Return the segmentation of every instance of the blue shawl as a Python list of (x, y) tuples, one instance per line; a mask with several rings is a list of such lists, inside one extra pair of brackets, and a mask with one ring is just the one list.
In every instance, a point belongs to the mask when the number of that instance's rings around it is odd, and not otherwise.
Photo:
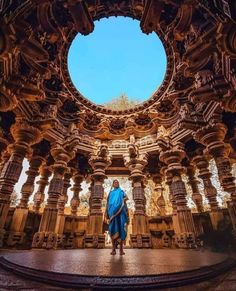
[(109, 220), (109, 232), (111, 236), (112, 239), (119, 239), (124, 240), (126, 239), (127, 231), (128, 211), (127, 207), (125, 203), (126, 196), (124, 192), (121, 188), (114, 188), (109, 194), (107, 204), (107, 212)]

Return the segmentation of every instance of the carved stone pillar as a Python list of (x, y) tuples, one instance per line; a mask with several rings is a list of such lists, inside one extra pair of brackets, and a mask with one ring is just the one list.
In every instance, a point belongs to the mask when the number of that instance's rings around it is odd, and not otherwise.
[(6, 138), (4, 138), (3, 130), (0, 127), (0, 174), (1, 176), (1, 172), (3, 167), (8, 160), (10, 156), (10, 155), (7, 150), (7, 145), (8, 147), (9, 143)]
[(132, 225), (131, 246), (135, 248), (147, 248), (151, 247), (151, 239), (146, 212), (146, 203), (145, 190), (144, 192), (145, 186), (145, 176), (143, 172), (144, 168), (147, 164), (147, 159), (146, 155), (139, 154), (138, 148), (134, 145), (130, 143), (129, 150), (129, 156), (126, 157), (125, 163), (126, 167), (130, 170), (130, 175), (129, 179), (132, 181), (133, 191), (133, 198), (135, 205), (135, 209), (133, 217)]
[(173, 228), (177, 234), (180, 231), (176, 231), (179, 230), (179, 226), (177, 212), (177, 206), (176, 202), (172, 189), (171, 185), (172, 183), (172, 179), (173, 177), (171, 173), (166, 172), (166, 183), (169, 189), (169, 194), (170, 200), (172, 207), (172, 216)]
[(41, 220), (39, 228), (39, 232), (35, 233), (33, 240), (32, 247), (39, 248), (46, 248), (50, 249), (56, 246), (57, 238), (56, 227), (57, 223), (58, 209), (58, 201), (61, 194), (62, 194), (64, 181), (63, 182), (64, 177), (67, 167), (67, 163), (73, 158), (74, 152), (72, 151), (69, 152), (59, 145), (57, 145), (51, 149), (51, 153), (53, 157), (55, 162), (52, 166), (53, 172), (53, 176), (50, 182), (49, 186), (47, 203), (44, 209)]
[(27, 220), (29, 209), (28, 210), (28, 205), (29, 199), (32, 194), (34, 190), (34, 184), (36, 176), (39, 174), (39, 168), (43, 161), (43, 158), (40, 156), (34, 156), (34, 152), (33, 155), (31, 159), (30, 158), (29, 166), (30, 164), (28, 171), (26, 172), (27, 176), (28, 174), (26, 182), (23, 185), (21, 189), (22, 196), (19, 204), (15, 210), (12, 219), (9, 236), (8, 235), (7, 245), (9, 246), (13, 246), (17, 244), (22, 244), (24, 241), (25, 233), (24, 231)]
[(153, 180), (155, 184), (155, 190), (159, 195), (156, 202), (157, 203), (158, 211), (157, 215), (158, 213), (161, 216), (165, 216), (166, 214), (166, 203), (164, 198), (163, 195), (162, 178), (160, 173), (153, 175)]
[(87, 231), (85, 237), (85, 247), (101, 248), (105, 247), (105, 236), (102, 229), (103, 227), (103, 222), (102, 203), (104, 192), (103, 184), (106, 177), (105, 172), (106, 168), (111, 164), (110, 160), (108, 156), (107, 145), (102, 145), (98, 151), (96, 155), (91, 156), (89, 162), (93, 169), (93, 173), (91, 176), (91, 189), (90, 206), (90, 210), (89, 214)]
[(45, 189), (48, 184), (49, 177), (51, 176), (52, 172), (50, 167), (46, 165), (42, 165), (40, 169), (40, 174), (41, 176), (39, 181), (37, 182), (38, 186), (37, 192), (35, 193), (34, 198), (34, 202), (33, 209), (35, 213), (39, 213), (41, 205), (44, 201), (45, 195)]
[(71, 186), (70, 181), (72, 175), (73, 174), (69, 171), (64, 174), (63, 187), (63, 189), (59, 197), (57, 206), (58, 210), (58, 214), (56, 223), (55, 232), (56, 234), (57, 232), (57, 248), (60, 248), (64, 246), (64, 234), (63, 236), (65, 221), (65, 206), (68, 200), (68, 195), (67, 193), (70, 186)]
[(22, 166), (23, 161), (26, 155), (29, 151), (31, 145), (40, 141), (40, 130), (34, 127), (30, 126), (25, 122), (21, 120), (17, 120), (17, 121), (11, 128), (11, 132), (14, 138), (15, 142), (14, 144), (8, 147), (10, 154), (10, 158), (4, 166), (1, 173), (0, 178), (0, 247), (2, 246), (3, 240), (4, 231), (4, 227), (8, 212), (10, 204), (10, 198), (16, 184), (20, 176), (23, 167)]
[(79, 174), (80, 173), (75, 173), (73, 177), (73, 180), (74, 184), (72, 189), (71, 189), (73, 192), (73, 196), (70, 203), (71, 209), (71, 215), (76, 216), (77, 216), (77, 211), (80, 204), (79, 194), (82, 189), (81, 186), (81, 184), (84, 178), (83, 175)]
[(185, 153), (182, 148), (182, 145), (175, 145), (171, 149), (164, 151), (160, 152), (160, 160), (167, 165), (166, 173), (167, 177), (172, 177), (172, 179), (170, 187), (171, 191), (171, 195), (173, 195), (176, 206), (176, 223), (173, 218), (174, 229), (176, 234), (177, 244), (181, 247), (187, 248), (191, 247), (188, 243), (190, 237), (192, 241), (194, 241), (195, 229), (192, 215), (191, 211), (187, 205), (187, 201), (186, 198), (187, 194), (184, 182), (182, 180), (181, 175), (185, 169), (181, 164), (181, 162), (185, 156)]
[(231, 170), (232, 170), (231, 163), (229, 157), (230, 152), (231, 148), (230, 144), (224, 143), (224, 139), (227, 132), (227, 127), (222, 123), (214, 123), (206, 127), (200, 129), (195, 133), (195, 138), (204, 145), (206, 146), (206, 151), (215, 159), (216, 165), (218, 170), (219, 180), (223, 189), (230, 194), (231, 200), (228, 204), (231, 219), (235, 232), (236, 230), (236, 190), (235, 179), (232, 175)]
[(4, 152), (3, 151), (1, 155), (0, 170), (0, 175), (1, 177), (1, 173), (5, 164), (7, 163), (10, 157), (10, 153), (7, 148)]
[(196, 166), (199, 170), (199, 172), (198, 177), (202, 179), (204, 186), (204, 193), (208, 200), (210, 207), (210, 216), (213, 228), (217, 229), (218, 222), (223, 219), (223, 215), (217, 201), (217, 191), (215, 187), (213, 185), (210, 179), (212, 175), (210, 171), (209, 170), (209, 164), (207, 156), (202, 155), (198, 155), (193, 158), (192, 161)]
[(189, 180), (188, 184), (189, 184), (192, 190), (192, 198), (196, 206), (198, 212), (200, 213), (204, 211), (202, 195), (200, 194), (198, 186), (199, 182), (197, 180), (195, 176), (195, 170), (193, 166), (188, 166), (187, 169), (187, 173)]
[(84, 231), (81, 231), (80, 226), (80, 224), (76, 223), (77, 214), (79, 205), (80, 205), (80, 201), (79, 194), (82, 189), (81, 186), (82, 181), (84, 180), (84, 176), (79, 173), (76, 171), (73, 176), (73, 181), (74, 183), (72, 188), (71, 189), (73, 192), (73, 196), (70, 202), (71, 210), (71, 214), (73, 218), (72, 226), (72, 230), (74, 238), (73, 243), (74, 241), (74, 247), (77, 248), (84, 248), (84, 242), (85, 240), (84, 235)]

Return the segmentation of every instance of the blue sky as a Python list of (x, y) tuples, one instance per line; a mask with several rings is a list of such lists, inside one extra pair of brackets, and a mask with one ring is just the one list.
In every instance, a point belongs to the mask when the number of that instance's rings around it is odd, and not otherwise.
[(162, 43), (156, 34), (146, 35), (142, 33), (139, 22), (130, 18), (120, 17), (111, 17), (108, 19), (104, 19), (95, 22), (95, 28), (94, 32), (87, 36), (77, 35), (70, 48), (68, 58), (68, 67), (72, 81), (77, 89), (87, 98), (97, 104), (102, 104), (108, 102), (112, 99), (119, 96), (124, 92), (130, 99), (136, 99), (143, 101), (149, 98), (152, 94), (161, 84), (164, 78), (166, 67), (166, 55)]

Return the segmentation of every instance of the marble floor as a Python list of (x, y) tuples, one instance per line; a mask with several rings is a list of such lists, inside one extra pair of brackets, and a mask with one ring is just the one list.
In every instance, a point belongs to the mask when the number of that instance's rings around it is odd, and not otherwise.
[(125, 256), (120, 256), (118, 252), (115, 256), (110, 255), (110, 249), (78, 249), (76, 250), (34, 250), (21, 252), (5, 253), (0, 254), (13, 263), (36, 269), (44, 270), (53, 272), (85, 275), (102, 276), (136, 276), (171, 273), (191, 270), (219, 263), (225, 259), (228, 255), (204, 251), (176, 249), (125, 249)]

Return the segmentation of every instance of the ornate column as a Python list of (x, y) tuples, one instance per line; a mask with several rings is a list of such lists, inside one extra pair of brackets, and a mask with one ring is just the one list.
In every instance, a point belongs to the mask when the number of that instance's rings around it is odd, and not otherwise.
[(10, 157), (10, 153), (7, 148), (6, 150), (2, 152), (1, 156), (0, 169), (0, 175), (1, 177), (1, 173), (5, 164), (7, 163)]
[(168, 186), (169, 190), (169, 194), (170, 200), (172, 207), (172, 218), (173, 228), (177, 234), (178, 232), (179, 234), (179, 226), (177, 214), (177, 206), (175, 198), (172, 190), (173, 190), (171, 186), (173, 177), (171, 173), (166, 172), (167, 168), (165, 169), (165, 173), (166, 185)]
[(202, 195), (200, 194), (198, 186), (199, 183), (195, 176), (195, 170), (193, 166), (189, 165), (187, 168), (187, 175), (189, 179), (188, 185), (189, 184), (192, 190), (192, 198), (196, 206), (198, 212), (200, 213), (204, 211)]
[(152, 177), (155, 184), (155, 190), (159, 195), (159, 196), (156, 202), (157, 204), (159, 213), (157, 213), (157, 215), (164, 216), (166, 215), (166, 204), (165, 200), (163, 196), (162, 178), (162, 177), (160, 173), (156, 173), (158, 174), (154, 174), (153, 177)]
[(91, 186), (90, 209), (87, 230), (85, 237), (85, 247), (103, 248), (105, 245), (105, 236), (102, 229), (103, 223), (102, 202), (104, 194), (104, 190), (103, 186), (104, 180), (106, 177), (105, 172), (106, 168), (110, 165), (111, 162), (108, 156), (108, 149), (107, 145), (101, 145), (100, 148), (96, 154), (91, 156), (89, 162), (93, 169), (93, 173), (91, 176)]
[(10, 156), (7, 150), (7, 145), (8, 147), (9, 143), (5, 137), (4, 136), (3, 130), (0, 127), (0, 174), (1, 176), (1, 172), (3, 167), (8, 160)]
[(176, 215), (175, 222), (173, 218), (174, 229), (179, 247), (183, 247), (186, 248), (190, 247), (188, 243), (189, 237), (194, 242), (195, 230), (192, 214), (191, 211), (187, 205), (187, 201), (186, 198), (187, 194), (184, 182), (182, 180), (181, 174), (186, 170), (181, 164), (181, 162), (186, 155), (183, 149), (183, 144), (177, 144), (173, 146), (169, 150), (161, 151), (160, 156), (160, 160), (167, 165), (166, 174), (171, 180), (170, 191), (173, 196), (176, 207)]
[(198, 177), (202, 179), (204, 186), (204, 193), (208, 200), (210, 207), (210, 216), (213, 228), (217, 229), (218, 222), (223, 219), (223, 215), (216, 198), (217, 198), (217, 191), (215, 187), (213, 185), (210, 178), (211, 178), (212, 174), (209, 170), (209, 164), (208, 159), (210, 158), (205, 155), (201, 154), (196, 156), (192, 159), (192, 161), (196, 166), (199, 170), (199, 172)]
[(147, 248), (151, 247), (151, 237), (149, 231), (148, 222), (146, 212), (146, 199), (144, 190), (145, 188), (145, 179), (146, 177), (143, 172), (144, 168), (147, 164), (147, 159), (146, 155), (140, 155), (138, 147), (133, 144), (129, 144), (129, 155), (125, 159), (125, 165), (130, 171), (130, 175), (129, 179), (132, 181), (133, 191), (133, 198), (135, 205), (135, 209), (133, 217), (132, 226), (131, 244), (134, 248), (138, 247), (139, 248)]
[(80, 173), (75, 173), (73, 176), (73, 180), (74, 184), (72, 189), (71, 189), (73, 192), (73, 196), (70, 202), (71, 210), (71, 215), (76, 216), (77, 216), (77, 210), (80, 204), (79, 194), (82, 189), (81, 186), (81, 184), (84, 179), (83, 175), (79, 174)]
[(195, 135), (195, 138), (200, 142), (206, 146), (206, 150), (215, 160), (218, 171), (219, 178), (221, 185), (224, 190), (230, 194), (231, 199), (228, 203), (229, 212), (234, 229), (236, 232), (236, 190), (235, 179), (231, 173), (232, 169), (231, 163), (229, 157), (230, 152), (231, 148), (230, 144), (224, 143), (224, 139), (227, 132), (227, 127), (222, 123), (212, 121), (210, 125), (198, 130)]
[(46, 165), (47, 164), (43, 164), (40, 168), (39, 171), (41, 176), (39, 181), (37, 182), (38, 186), (37, 192), (35, 193), (34, 198), (34, 202), (33, 209), (35, 213), (39, 213), (41, 205), (44, 201), (45, 195), (45, 189), (48, 184), (48, 181), (52, 173), (51, 167)]
[(52, 166), (53, 172), (53, 176), (50, 182), (49, 186), (47, 203), (44, 209), (41, 220), (38, 232), (34, 236), (33, 240), (32, 247), (39, 248), (46, 248), (50, 249), (56, 246), (57, 238), (56, 227), (58, 212), (58, 201), (61, 194), (62, 194), (64, 181), (64, 175), (67, 169), (67, 163), (72, 159), (74, 155), (74, 151), (68, 151), (58, 144), (51, 149), (51, 153), (53, 158), (55, 162)]
[(82, 181), (84, 180), (84, 176), (79, 173), (78, 170), (74, 173), (73, 178), (73, 182), (74, 182), (73, 186), (71, 190), (73, 191), (73, 196), (70, 202), (71, 210), (71, 216), (73, 217), (72, 230), (74, 238), (73, 243), (74, 241), (74, 247), (77, 248), (84, 248), (84, 239), (85, 241), (84, 235), (84, 231), (83, 227), (81, 230), (81, 223), (76, 223), (78, 222), (77, 217), (77, 213), (80, 202), (79, 194), (82, 189), (81, 186)]
[(17, 244), (23, 244), (24, 242), (25, 233), (24, 231), (29, 211), (28, 206), (29, 199), (32, 194), (34, 190), (34, 184), (36, 176), (39, 174), (39, 168), (43, 161), (43, 157), (41, 156), (34, 155), (35, 151), (33, 154), (30, 160), (29, 164), (29, 168), (27, 172), (26, 171), (27, 176), (28, 174), (26, 182), (22, 185), (21, 192), (22, 196), (19, 204), (16, 208), (13, 215), (11, 224), (10, 231), (7, 242), (8, 247), (9, 246), (13, 246)]
[(68, 170), (64, 175), (63, 185), (63, 189), (59, 197), (57, 206), (58, 210), (58, 214), (56, 223), (55, 232), (56, 234), (57, 232), (57, 246), (55, 247), (59, 248), (64, 246), (64, 234), (63, 236), (65, 221), (65, 206), (68, 200), (68, 195), (67, 193), (70, 186), (71, 186), (70, 181), (72, 174), (70, 170)]
[(23, 167), (22, 166), (23, 161), (26, 155), (29, 151), (31, 145), (35, 143), (39, 142), (41, 134), (39, 129), (29, 125), (25, 121), (21, 120), (17, 120), (15, 124), (11, 128), (11, 133), (14, 138), (15, 142), (14, 144), (8, 147), (10, 155), (9, 159), (3, 168), (0, 177), (0, 247), (2, 246), (3, 240), (4, 230), (4, 226), (7, 216), (10, 204), (10, 197), (19, 178)]

